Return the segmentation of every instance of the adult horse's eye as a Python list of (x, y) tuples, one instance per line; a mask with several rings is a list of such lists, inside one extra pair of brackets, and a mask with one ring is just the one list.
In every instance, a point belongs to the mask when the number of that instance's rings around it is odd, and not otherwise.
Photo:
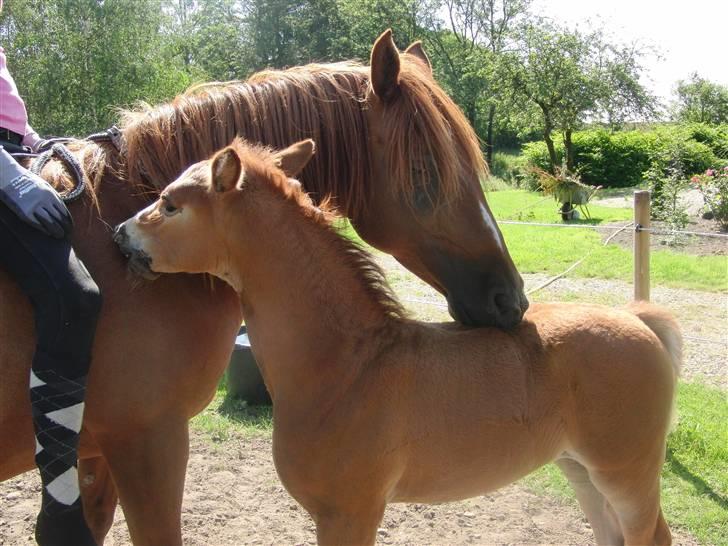
[(411, 168), (411, 176), (415, 186), (412, 202), (415, 208), (422, 213), (428, 213), (433, 211), (438, 198), (439, 188), (439, 178), (432, 158), (428, 156), (427, 160), (423, 163), (415, 163)]

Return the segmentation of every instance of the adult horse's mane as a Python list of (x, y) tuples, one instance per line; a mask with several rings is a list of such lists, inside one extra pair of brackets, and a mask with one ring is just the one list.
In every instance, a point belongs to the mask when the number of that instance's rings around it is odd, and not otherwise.
[[(212, 83), (195, 86), (169, 103), (154, 107), (142, 106), (122, 114), (122, 129), (126, 143), (126, 177), (134, 184), (160, 189), (177, 177), (186, 166), (208, 157), (240, 135), (253, 142), (262, 142), (281, 149), (303, 138), (315, 139), (321, 157), (310, 164), (302, 175), (308, 189), (317, 198), (333, 195), (337, 205), (350, 213), (365, 209), (367, 202), (367, 180), (370, 176), (369, 139), (371, 135), (366, 116), (369, 68), (352, 62), (326, 65), (308, 65), (281, 71), (271, 70), (257, 73), (245, 82)], [(446, 201), (460, 191), (459, 170), (466, 164), (479, 176), (486, 171), (476, 135), (457, 106), (433, 80), (430, 71), (418, 60), (402, 54), (399, 96), (386, 104), (383, 132), (387, 137), (387, 148), (393, 181), (400, 185), (395, 190), (411, 205), (415, 188), (421, 188), (433, 202)], [(438, 181), (435, 185), (422, 183), (430, 178)], [(465, 149), (464, 158), (457, 152)]]

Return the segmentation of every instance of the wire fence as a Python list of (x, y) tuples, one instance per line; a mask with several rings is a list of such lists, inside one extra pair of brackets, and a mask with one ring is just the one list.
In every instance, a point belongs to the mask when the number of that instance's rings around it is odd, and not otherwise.
[[(497, 224), (545, 227), (580, 229), (602, 230), (607, 231), (622, 231), (624, 226), (580, 224), (565, 224), (537, 222), (530, 222), (506, 220), (500, 220)], [(688, 235), (693, 236), (718, 238), (728, 240), (728, 234), (705, 232), (700, 232), (681, 230), (663, 230), (655, 228), (639, 226), (635, 227), (635, 231), (642, 231), (657, 235)]]

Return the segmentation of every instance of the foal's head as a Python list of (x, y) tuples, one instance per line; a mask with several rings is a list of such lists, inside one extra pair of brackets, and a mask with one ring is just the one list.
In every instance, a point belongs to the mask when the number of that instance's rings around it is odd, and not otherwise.
[(229, 275), (228, 262), (232, 245), (241, 245), (240, 236), (232, 227), (237, 219), (245, 215), (245, 207), (265, 207), (265, 200), (245, 199), (246, 195), (260, 195), (261, 188), (275, 186), (287, 196), (301, 203), (312, 204), (294, 177), (308, 163), (314, 152), (313, 140), (304, 140), (276, 153), (261, 147), (249, 145), (237, 138), (231, 145), (216, 154), (210, 159), (194, 164), (164, 190), (156, 201), (116, 228), (114, 239), (128, 258), (131, 270), (148, 278), (154, 278), (160, 273), (210, 273), (226, 280), (236, 287)]

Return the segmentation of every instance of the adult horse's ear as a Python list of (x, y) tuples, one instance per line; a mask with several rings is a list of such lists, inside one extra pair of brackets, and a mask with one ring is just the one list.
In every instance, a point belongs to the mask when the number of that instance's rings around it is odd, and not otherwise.
[(399, 84), (400, 62), (399, 53), (393, 40), (391, 28), (382, 33), (375, 42), (372, 49), (370, 62), (371, 78), (371, 83), (375, 94), (382, 100), (386, 102), (396, 97), (399, 92)]
[(276, 163), (283, 172), (289, 177), (293, 177), (300, 173), (307, 164), (315, 152), (315, 144), (313, 140), (308, 139), (296, 143), (283, 150), (276, 152), (274, 156)]
[(212, 184), (215, 191), (220, 192), (226, 192), (236, 187), (243, 173), (242, 162), (236, 150), (232, 147), (227, 147), (215, 155), (212, 161)]
[(432, 72), (432, 68), (431, 63), (422, 45), (422, 42), (418, 40), (414, 42), (405, 50), (404, 54), (409, 54), (419, 59), (425, 64), (431, 74)]

